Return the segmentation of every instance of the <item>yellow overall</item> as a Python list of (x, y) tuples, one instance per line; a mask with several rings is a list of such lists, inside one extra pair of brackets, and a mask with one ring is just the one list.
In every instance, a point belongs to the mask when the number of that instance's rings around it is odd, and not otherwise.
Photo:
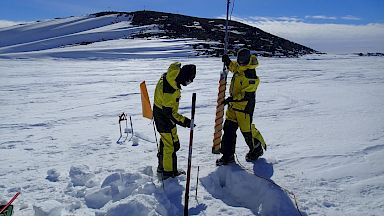
[(154, 98), (153, 114), (157, 130), (160, 134), (161, 137), (160, 142), (160, 146), (158, 154), (159, 164), (158, 169), (162, 170), (166, 173), (172, 173), (177, 172), (177, 158), (176, 153), (180, 148), (180, 144), (177, 132), (176, 124), (187, 127), (190, 122), (189, 119), (178, 113), (179, 101), (181, 96), (180, 85), (177, 84), (175, 80), (180, 72), (181, 63), (177, 62), (170, 65), (167, 72), (161, 77), (156, 86)]
[(234, 156), (235, 151), (236, 139), (236, 132), (239, 127), (250, 150), (251, 151), (255, 151), (261, 154), (266, 146), (265, 142), (259, 131), (252, 122), (253, 114), (255, 106), (255, 93), (260, 82), (259, 78), (256, 74), (256, 68), (258, 65), (257, 57), (252, 54), (248, 65), (240, 66), (236, 61), (232, 61), (229, 65), (229, 69), (233, 74), (230, 89), (230, 97), (224, 125), (224, 133), (221, 145), (221, 152), (226, 160), (227, 159)]

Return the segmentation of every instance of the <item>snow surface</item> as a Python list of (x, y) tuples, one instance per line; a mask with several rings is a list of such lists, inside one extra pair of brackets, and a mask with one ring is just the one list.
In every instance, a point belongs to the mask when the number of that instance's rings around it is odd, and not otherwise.
[[(261, 58), (258, 71), (261, 81), (258, 92), (254, 121), (268, 143), (268, 151), (255, 163), (247, 163), (244, 158), (248, 149), (239, 131), (236, 150), (238, 162), (230, 166), (216, 167), (214, 162), (219, 156), (211, 153), (219, 72), (223, 69), (219, 58), (189, 57), (193, 52), (188, 45), (194, 40), (134, 40), (120, 39), (97, 42), (84, 46), (72, 46), (56, 47), (34, 42), (65, 36), (73, 38), (79, 28), (81, 33), (93, 30), (83, 26), (96, 25), (82, 18), (68, 18), (23, 27), (23, 31), (48, 28), (52, 23), (65, 32), (57, 35), (44, 31), (33, 40), (13, 42), (12, 38), (0, 47), (0, 202), (5, 203), (17, 192), (22, 192), (14, 203), (16, 216), (77, 215), (113, 216), (130, 215), (183, 215), (186, 176), (160, 182), (156, 174), (157, 150), (152, 123), (141, 116), (139, 85), (145, 79), (152, 102), (155, 84), (173, 61), (196, 64), (198, 71), (195, 82), (183, 89), (179, 112), (190, 117), (192, 92), (197, 92), (197, 103), (194, 136), (189, 209), (189, 215), (299, 215), (291, 191), (295, 196), (302, 215), (382, 215), (384, 208), (384, 62), (381, 57), (363, 57), (343, 55), (306, 56), (295, 59)], [(132, 117), (135, 138), (123, 144), (116, 144), (119, 134), (118, 116), (123, 111)], [(178, 156), (179, 168), (187, 169), (189, 130), (178, 127), (181, 146)], [(4, 31), (20, 30), (20, 26), (0, 29), (0, 42), (4, 41)], [(113, 28), (97, 24), (94, 30), (109, 31)]]

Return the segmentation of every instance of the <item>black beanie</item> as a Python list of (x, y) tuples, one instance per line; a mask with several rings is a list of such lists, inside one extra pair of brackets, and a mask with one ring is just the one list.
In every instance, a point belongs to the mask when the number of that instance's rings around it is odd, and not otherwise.
[(193, 81), (196, 75), (196, 66), (192, 64), (187, 64), (189, 65), (184, 65), (180, 70), (179, 74), (176, 79), (176, 82), (180, 84), (182, 84), (188, 81)]

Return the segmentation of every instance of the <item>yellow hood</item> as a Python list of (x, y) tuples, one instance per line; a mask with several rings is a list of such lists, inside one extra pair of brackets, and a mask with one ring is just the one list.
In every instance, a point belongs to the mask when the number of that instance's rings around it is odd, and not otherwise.
[(175, 89), (179, 89), (179, 87), (177, 85), (176, 81), (175, 81), (177, 76), (179, 75), (181, 67), (181, 63), (179, 62), (175, 62), (170, 65), (166, 74), (166, 78), (169, 84)]
[(247, 70), (248, 69), (255, 69), (258, 65), (258, 61), (256, 56), (255, 55), (251, 55), (250, 60), (248, 64), (243, 66), (239, 65), (238, 66), (238, 72), (243, 72)]

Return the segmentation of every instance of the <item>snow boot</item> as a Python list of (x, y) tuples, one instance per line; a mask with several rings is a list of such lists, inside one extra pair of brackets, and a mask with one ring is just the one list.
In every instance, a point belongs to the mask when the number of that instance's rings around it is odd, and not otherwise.
[(256, 143), (256, 141), (259, 142), (255, 145), (258, 147), (254, 148), (247, 153), (245, 158), (247, 162), (251, 162), (256, 160), (261, 156), (263, 155), (263, 150), (261, 146), (261, 143), (259, 141), (255, 140)]
[(158, 166), (157, 169), (157, 173), (162, 173), (164, 171), (162, 167)]
[(256, 160), (258, 159), (260, 155), (256, 154), (252, 152), (248, 152), (246, 155), (245, 159), (247, 162), (251, 162)]
[(181, 175), (185, 175), (186, 173), (184, 170), (180, 169), (178, 169), (175, 173), (174, 171), (174, 175), (175, 177)]
[(167, 179), (171, 177), (173, 178), (181, 175), (185, 175), (187, 173), (183, 170), (179, 169), (176, 171), (170, 171), (172, 172), (166, 171), (158, 172), (159, 175), (161, 175), (161, 177), (163, 180)]
[(216, 166), (218, 166), (227, 165), (235, 162), (234, 157), (234, 156), (229, 157), (229, 159), (224, 158), (224, 156), (222, 157), (221, 158), (216, 160)]

